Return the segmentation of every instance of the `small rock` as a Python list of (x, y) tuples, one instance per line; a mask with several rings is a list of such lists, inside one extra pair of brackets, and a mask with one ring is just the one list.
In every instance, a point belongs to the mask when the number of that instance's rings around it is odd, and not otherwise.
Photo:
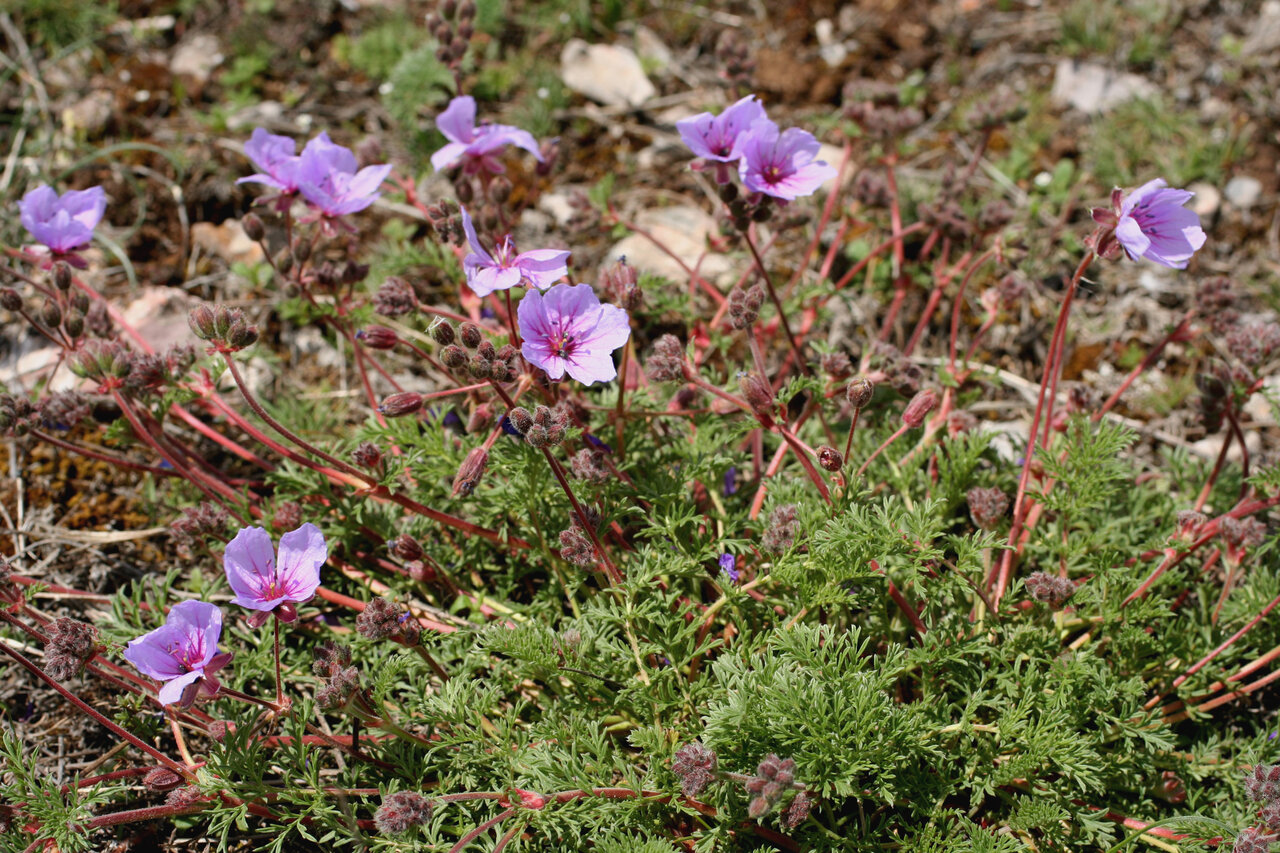
[(636, 108), (656, 94), (656, 89), (648, 79), (636, 54), (624, 46), (599, 44), (591, 45), (580, 39), (571, 39), (563, 48), (561, 56), (561, 76), (567, 87), (605, 105)]
[(570, 192), (554, 191), (543, 194), (538, 201), (539, 209), (550, 215), (556, 224), (561, 227), (566, 226), (576, 213)]
[(229, 219), (218, 225), (205, 222), (195, 223), (191, 229), (192, 239), (195, 245), (204, 251), (217, 256), (230, 263), (243, 263), (252, 265), (265, 261), (265, 254), (261, 246), (249, 238), (239, 221), (235, 219)]
[(1214, 186), (1206, 182), (1197, 182), (1189, 185), (1188, 190), (1196, 194), (1191, 203), (1191, 209), (1199, 216), (1203, 218), (1210, 217), (1217, 213), (1222, 201), (1222, 193)]
[(199, 33), (185, 40), (175, 48), (169, 64), (170, 72), (174, 75), (188, 78), (201, 87), (208, 82), (213, 70), (219, 66), (225, 58), (216, 37), (206, 33)]
[(1106, 112), (1129, 100), (1150, 98), (1159, 94), (1156, 86), (1144, 78), (1130, 73), (1116, 73), (1094, 63), (1079, 63), (1065, 58), (1057, 64), (1051, 98), (1060, 105), (1069, 106), (1090, 115)]
[(63, 111), (62, 118), (64, 129), (71, 134), (79, 132), (90, 138), (95, 137), (104, 131), (112, 118), (115, 108), (115, 98), (109, 91), (97, 90), (88, 94)]
[(281, 103), (273, 101), (263, 101), (242, 108), (231, 114), (227, 120), (228, 129), (234, 131), (249, 131), (260, 126), (264, 127), (275, 132), (283, 132), (291, 129), (284, 119), (284, 108)]
[[(816, 159), (824, 161), (834, 168), (839, 170), (844, 157), (844, 151), (842, 147), (821, 142), (818, 155)], [(834, 190), (838, 175), (826, 180), (821, 187), (822, 191), (828, 193)], [(848, 183), (855, 169), (846, 170), (844, 184)]]
[(636, 52), (641, 59), (650, 63), (652, 67), (664, 70), (673, 63), (673, 55), (670, 49), (654, 31), (642, 25), (635, 27), (634, 38)]
[[(691, 206), (675, 206), (642, 212), (637, 218), (637, 224), (691, 269), (698, 265), (699, 276), (709, 281), (720, 283), (734, 274), (734, 266), (728, 258), (719, 253), (707, 253), (707, 238), (716, 228), (715, 220), (699, 208)], [(614, 245), (604, 260), (605, 265), (622, 255), (640, 271), (662, 276), (678, 284), (688, 283), (689, 275), (676, 260), (656, 246), (652, 240), (638, 234), (632, 234)]]
[(1240, 175), (1232, 178), (1225, 187), (1223, 193), (1227, 202), (1238, 208), (1245, 208), (1250, 207), (1257, 203), (1261, 196), (1262, 190), (1262, 184), (1258, 179), (1248, 176)]
[(835, 67), (840, 66), (847, 57), (849, 52), (845, 44), (835, 37), (835, 24), (829, 19), (819, 19), (815, 24), (815, 35), (819, 44), (819, 54), (828, 66)]

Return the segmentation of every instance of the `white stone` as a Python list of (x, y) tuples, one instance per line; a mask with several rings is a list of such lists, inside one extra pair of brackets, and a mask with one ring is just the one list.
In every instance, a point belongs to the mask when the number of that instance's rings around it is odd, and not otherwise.
[(1060, 105), (1072, 107), (1087, 114), (1096, 114), (1108, 111), (1129, 100), (1151, 98), (1158, 94), (1158, 88), (1145, 78), (1129, 73), (1116, 73), (1094, 63), (1079, 63), (1065, 58), (1057, 64), (1051, 98)]
[[(700, 277), (712, 282), (723, 284), (725, 279), (733, 275), (735, 268), (730, 259), (719, 253), (707, 252), (707, 238), (716, 227), (715, 220), (699, 208), (691, 206), (677, 206), (644, 211), (636, 217), (636, 224), (661, 243), (691, 269), (697, 266)], [(679, 285), (686, 285), (690, 276), (676, 260), (656, 246), (653, 241), (639, 234), (632, 234), (615, 244), (602, 262), (605, 267), (622, 255), (638, 270), (665, 277)]]
[(199, 33), (177, 45), (169, 64), (172, 75), (187, 77), (202, 85), (208, 81), (214, 69), (222, 63), (225, 57), (222, 52), (217, 38), (208, 33)]
[(231, 114), (227, 120), (228, 129), (234, 131), (244, 131), (251, 130), (259, 126), (269, 127), (282, 123), (284, 116), (284, 106), (278, 102), (272, 101), (264, 101), (242, 108)]
[(1250, 176), (1240, 175), (1232, 178), (1225, 187), (1223, 193), (1227, 201), (1234, 206), (1242, 208), (1253, 206), (1260, 199), (1263, 187), (1259, 180)]
[(1190, 185), (1187, 189), (1196, 194), (1190, 205), (1191, 209), (1199, 216), (1203, 218), (1213, 216), (1219, 209), (1222, 199), (1222, 193), (1214, 186), (1206, 182), (1197, 182)]
[(193, 243), (203, 251), (217, 256), (230, 263), (256, 264), (265, 261), (265, 254), (260, 244), (250, 239), (237, 219), (229, 219), (218, 225), (205, 222), (195, 223), (191, 229)]
[(664, 70), (673, 63), (673, 55), (670, 49), (654, 31), (647, 27), (640, 25), (635, 28), (634, 41), (637, 53), (641, 59), (649, 62), (652, 66)]
[(65, 129), (72, 134), (80, 132), (89, 137), (93, 137), (101, 133), (110, 121), (115, 110), (115, 98), (109, 91), (97, 90), (88, 94), (63, 111), (61, 118)]
[(571, 196), (568, 192), (555, 191), (546, 193), (539, 198), (538, 207), (544, 212), (550, 215), (558, 226), (565, 227), (575, 214), (576, 211), (571, 202)]
[(567, 87), (607, 106), (636, 108), (655, 95), (657, 91), (645, 74), (639, 59), (630, 49), (620, 45), (591, 44), (579, 39), (571, 39), (563, 48), (561, 56), (561, 77)]

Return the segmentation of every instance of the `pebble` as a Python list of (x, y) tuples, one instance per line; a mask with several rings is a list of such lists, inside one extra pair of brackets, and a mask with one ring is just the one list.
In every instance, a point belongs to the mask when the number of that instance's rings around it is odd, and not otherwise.
[(1129, 100), (1150, 98), (1159, 94), (1156, 86), (1144, 78), (1134, 74), (1114, 72), (1094, 63), (1081, 63), (1068, 59), (1063, 59), (1057, 64), (1051, 98), (1060, 105), (1069, 106), (1089, 115), (1104, 113)]
[(572, 39), (564, 45), (561, 55), (561, 78), (568, 88), (607, 106), (637, 108), (656, 94), (656, 90), (646, 75), (638, 57), (629, 49), (621, 45), (590, 44), (580, 39)]
[(215, 255), (230, 263), (256, 264), (265, 261), (265, 254), (261, 246), (249, 238), (239, 221), (235, 219), (229, 219), (218, 225), (206, 222), (195, 223), (191, 229), (193, 243), (205, 252)]
[(205, 33), (199, 33), (180, 43), (175, 49), (169, 63), (170, 72), (174, 75), (188, 78), (201, 87), (208, 82), (212, 73), (223, 61), (225, 57), (216, 36)]
[(80, 131), (88, 138), (96, 137), (105, 130), (115, 111), (115, 98), (109, 91), (97, 90), (89, 93), (64, 110), (61, 116), (64, 128), (70, 135)]
[(1217, 213), (1221, 205), (1222, 199), (1222, 193), (1214, 186), (1206, 182), (1197, 182), (1190, 185), (1187, 189), (1196, 195), (1191, 202), (1191, 209), (1199, 216), (1203, 218), (1210, 217)]
[(1262, 193), (1262, 184), (1258, 179), (1248, 176), (1241, 175), (1231, 178), (1225, 187), (1223, 193), (1227, 201), (1234, 206), (1240, 208), (1251, 207), (1259, 201)]
[[(636, 217), (636, 224), (654, 237), (692, 269), (705, 254), (698, 272), (701, 277), (711, 282), (722, 283), (734, 274), (734, 264), (720, 253), (707, 253), (707, 238), (716, 227), (715, 220), (699, 208), (692, 206), (674, 206), (645, 211)], [(687, 284), (689, 276), (676, 261), (647, 238), (633, 233), (614, 245), (603, 262), (607, 265), (620, 256), (625, 256), (628, 262), (638, 270), (665, 277), (679, 285)]]

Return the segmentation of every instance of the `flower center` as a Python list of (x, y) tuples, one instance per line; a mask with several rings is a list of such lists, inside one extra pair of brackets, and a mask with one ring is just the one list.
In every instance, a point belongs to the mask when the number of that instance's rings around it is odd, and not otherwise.
[(771, 165), (764, 170), (763, 174), (766, 181), (771, 184), (778, 183), (782, 177), (781, 168), (777, 165)]
[(553, 354), (561, 358), (568, 358), (572, 352), (574, 345), (574, 336), (566, 332), (562, 331), (549, 339), (549, 345)]

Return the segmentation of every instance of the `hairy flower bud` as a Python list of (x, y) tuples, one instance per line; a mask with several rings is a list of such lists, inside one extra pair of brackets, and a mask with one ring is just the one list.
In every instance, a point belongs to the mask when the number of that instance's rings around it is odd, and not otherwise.
[(383, 455), (379, 447), (371, 441), (364, 441), (353, 451), (352, 456), (353, 460), (360, 466), (371, 469), (375, 469), (379, 467), (382, 461)]
[(56, 680), (63, 681), (79, 673), (87, 662), (93, 658), (98, 651), (98, 631), (94, 626), (66, 617), (59, 617), (46, 629), (48, 640), (45, 651), (45, 671)]
[(728, 312), (731, 323), (735, 329), (744, 329), (750, 327), (758, 320), (759, 312), (764, 300), (764, 290), (758, 283), (747, 290), (736, 286), (730, 293), (728, 299)]
[(851, 381), (846, 390), (846, 400), (856, 409), (861, 409), (866, 407), (873, 397), (875, 386), (869, 379), (861, 376)]
[(902, 415), (902, 422), (910, 428), (918, 428), (923, 424), (926, 417), (938, 404), (938, 394), (932, 389), (924, 389), (916, 394), (908, 404)]
[(7, 287), (0, 289), (0, 307), (12, 312), (16, 312), (21, 310), (23, 306), (23, 300), (16, 290)]
[(769, 383), (761, 377), (755, 374), (741, 373), (739, 377), (739, 385), (747, 402), (758, 414), (765, 415), (772, 414), (775, 404), (775, 394)]
[(507, 418), (513, 429), (523, 437), (533, 425), (533, 416), (528, 410), (522, 407), (515, 407), (508, 412)]
[(667, 334), (660, 337), (654, 342), (651, 354), (647, 362), (648, 377), (654, 382), (675, 381), (684, 378), (685, 355), (683, 346), (674, 335)]
[(779, 820), (784, 829), (792, 831), (807, 819), (812, 809), (813, 800), (807, 791), (799, 791), (780, 815)]
[(423, 549), (416, 539), (408, 534), (402, 534), (388, 542), (388, 548), (391, 553), (398, 558), (407, 561), (420, 560), (424, 554)]
[(682, 792), (688, 797), (696, 797), (714, 780), (717, 768), (717, 755), (702, 743), (696, 741), (685, 745), (676, 751), (672, 761), (672, 771), (679, 780)]
[(1069, 579), (1063, 578), (1044, 572), (1035, 572), (1026, 578), (1024, 584), (1027, 590), (1034, 599), (1048, 605), (1055, 610), (1060, 609), (1075, 592), (1075, 586)]
[(471, 494), (485, 472), (488, 460), (488, 453), (482, 445), (471, 450), (461, 465), (453, 481), (452, 490), (452, 496), (456, 497), (460, 495), (465, 497)]
[(401, 417), (417, 413), (422, 409), (424, 400), (423, 395), (415, 392), (402, 392), (391, 395), (383, 400), (377, 409), (380, 413), (388, 417)]
[(798, 507), (794, 504), (787, 504), (778, 507), (772, 511), (768, 519), (768, 525), (763, 534), (761, 542), (765, 549), (777, 554), (784, 553), (794, 546), (797, 535), (800, 529)]
[(465, 322), (459, 328), (459, 336), (462, 344), (469, 349), (474, 349), (479, 346), (482, 340), (482, 333), (479, 327), (475, 323)]
[(838, 472), (843, 468), (844, 462), (843, 455), (833, 447), (825, 445), (818, 448), (818, 460), (821, 467), (825, 470), (831, 472)]
[(968, 491), (966, 496), (971, 516), (978, 527), (987, 530), (994, 529), (1009, 507), (1009, 498), (1004, 492), (997, 488), (986, 488), (974, 487)]
[(568, 562), (579, 567), (588, 567), (596, 562), (596, 556), (594, 546), (588, 537), (576, 526), (572, 526), (559, 534), (560, 550), (560, 556)]
[(380, 287), (373, 299), (374, 310), (379, 314), (390, 317), (402, 316), (411, 312), (417, 308), (418, 302), (416, 295), (411, 285), (403, 279), (398, 277), (388, 277)]
[(429, 820), (433, 811), (433, 802), (418, 793), (411, 791), (399, 791), (385, 797), (375, 813), (374, 824), (383, 835), (394, 835), (401, 834), (416, 826), (424, 824)]
[(852, 363), (848, 355), (842, 352), (832, 352), (821, 356), (820, 365), (822, 371), (834, 379), (839, 380), (847, 378), (852, 372)]
[(378, 325), (373, 325), (360, 330), (356, 334), (356, 338), (364, 342), (367, 347), (377, 350), (391, 350), (398, 344), (399, 340), (397, 333), (392, 329)]
[(448, 321), (443, 318), (437, 317), (432, 323), (428, 330), (430, 335), (435, 342), (443, 347), (453, 344), (456, 338), (455, 329)]
[(455, 344), (451, 344), (444, 347), (440, 352), (440, 358), (445, 367), (452, 370), (456, 370), (468, 365), (470, 360), (468, 355), (463, 348)]
[(250, 212), (243, 217), (241, 221), (241, 225), (247, 237), (254, 242), (258, 242), (263, 240), (265, 236), (265, 227), (261, 218), (255, 213)]
[(643, 300), (643, 294), (638, 285), (638, 274), (634, 266), (628, 264), (624, 256), (620, 256), (615, 263), (606, 269), (602, 277), (602, 283), (605, 289), (612, 294), (618, 305), (628, 312), (632, 312), (639, 308)]
[(183, 784), (182, 777), (168, 767), (158, 766), (146, 773), (143, 778), (143, 784), (149, 789), (156, 792), (162, 792), (169, 791)]

